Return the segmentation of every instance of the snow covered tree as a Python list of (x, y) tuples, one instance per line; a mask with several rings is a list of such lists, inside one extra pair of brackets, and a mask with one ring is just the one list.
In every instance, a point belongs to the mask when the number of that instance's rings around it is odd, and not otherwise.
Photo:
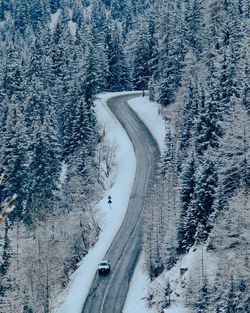
[(195, 52), (199, 59), (201, 57), (203, 50), (204, 38), (202, 38), (202, 37), (204, 33), (204, 5), (202, 1), (198, 0), (190, 0), (185, 3), (185, 19), (186, 23), (185, 32), (185, 39), (187, 42), (187, 49), (192, 48), (193, 48)]
[(188, 93), (184, 100), (184, 105), (182, 109), (181, 119), (179, 129), (179, 134), (180, 140), (179, 138), (180, 161), (181, 165), (188, 155), (190, 150), (193, 149), (193, 145), (195, 141), (196, 124), (198, 117), (198, 110), (200, 99), (200, 92), (199, 88), (196, 83), (191, 81), (188, 87)]
[(133, 68), (133, 84), (135, 89), (138, 90), (143, 90), (147, 89), (148, 83), (150, 76), (150, 62), (152, 57), (151, 52), (152, 47), (151, 46), (149, 30), (149, 26), (147, 22), (143, 20), (142, 20), (140, 24), (141, 24), (137, 34), (136, 35), (136, 44), (134, 53)]
[(60, 7), (60, 0), (49, 0), (49, 4), (50, 8), (52, 14), (56, 13), (57, 11)]
[(249, 242), (247, 234), (249, 230), (249, 223), (247, 222), (249, 213), (249, 196), (244, 188), (239, 190), (235, 196), (230, 202), (228, 211), (222, 211), (214, 224), (214, 227), (209, 237), (209, 249), (211, 249), (218, 254), (219, 261), (216, 279), (214, 282), (212, 299), (212, 303), (214, 303), (214, 312), (232, 312), (231, 309), (235, 312), (245, 312), (249, 306), (249, 297), (245, 295), (248, 293), (249, 284), (248, 280), (249, 276), (247, 269), (249, 265)]
[(235, 190), (240, 186), (244, 186), (249, 188), (250, 184), (250, 160), (249, 143), (250, 131), (249, 127), (250, 123), (248, 114), (244, 107), (236, 104), (231, 110), (227, 120), (224, 124), (224, 131), (225, 135), (221, 141), (219, 152), (219, 158), (221, 163), (221, 167), (220, 174), (222, 178), (224, 192), (229, 195), (232, 195)]
[(14, 22), (16, 29), (20, 31), (23, 35), (25, 32), (25, 31), (29, 24), (30, 14), (29, 10), (28, 1), (22, 1), (17, 5), (15, 10), (14, 11)]
[[(8, 233), (9, 229), (9, 225), (8, 222), (5, 222), (4, 235), (4, 243), (3, 248), (2, 261), (0, 267), (0, 276), (3, 277), (6, 273), (9, 267), (11, 255), (11, 249), (9, 237)], [(3, 287), (1, 285), (0, 292), (0, 293), (4, 293)]]
[(207, 149), (211, 148), (214, 149), (219, 147), (219, 141), (222, 136), (222, 131), (220, 121), (220, 115), (218, 111), (217, 102), (213, 101), (209, 96), (203, 89), (201, 92), (201, 98), (199, 102), (198, 111), (198, 115), (195, 134), (196, 136), (195, 148), (199, 156), (203, 156), (203, 155)]
[(58, 138), (58, 130), (53, 123), (53, 112), (48, 112), (42, 125), (38, 118), (36, 122), (35, 129), (36, 132), (34, 137), (33, 150), (29, 167), (29, 179), (27, 203), (24, 215), (25, 222), (29, 224), (37, 219), (43, 219), (44, 215), (49, 211), (53, 212), (53, 204), (55, 192), (58, 187), (59, 174), (61, 166), (61, 147)]
[(164, 267), (162, 255), (160, 251), (161, 247), (161, 243), (162, 243), (164, 239), (164, 235), (162, 231), (164, 226), (165, 231), (165, 221), (164, 206), (163, 201), (159, 202), (159, 188), (158, 190), (159, 185), (154, 185), (154, 191), (149, 200), (150, 210), (149, 208), (144, 228), (144, 242), (143, 246), (145, 253), (145, 265), (146, 269), (151, 281), (162, 273)]
[[(195, 180), (196, 182), (194, 190), (193, 197), (190, 210), (191, 215), (187, 217), (187, 224), (191, 224), (195, 226), (195, 235), (193, 239), (199, 243), (205, 241), (210, 231), (210, 226), (208, 222), (209, 217), (213, 211), (213, 204), (214, 202), (216, 189), (218, 185), (218, 178), (216, 165), (214, 161), (209, 158), (207, 155), (197, 169)], [(192, 218), (189, 220), (190, 216)], [(191, 219), (195, 218), (195, 220)]]
[(126, 57), (124, 51), (122, 39), (121, 34), (121, 25), (117, 22), (112, 22), (109, 27), (109, 32), (107, 35), (107, 46), (108, 68), (107, 85), (107, 89), (111, 91), (121, 91), (128, 90), (130, 81), (127, 62)]
[(22, 217), (24, 207), (27, 194), (27, 161), (28, 163), (27, 155), (28, 151), (27, 150), (27, 138), (26, 129), (24, 123), (24, 119), (20, 110), (16, 104), (12, 104), (9, 110), (6, 127), (6, 131), (3, 133), (3, 142), (4, 140), (2, 155), (1, 160), (2, 170), (5, 176), (5, 183), (2, 192), (2, 194), (5, 198), (15, 194), (19, 195), (18, 196), (15, 202), (16, 209), (12, 215), (12, 218), (16, 218), (21, 219)]
[(180, 176), (180, 202), (181, 208), (179, 220), (178, 231), (178, 249), (180, 252), (184, 251), (190, 244), (189, 240), (190, 240), (188, 233), (193, 230), (191, 230), (191, 225), (187, 225), (187, 220), (189, 212), (191, 209), (191, 203), (192, 203), (195, 186), (195, 171), (196, 167), (193, 153), (187, 160), (183, 167), (182, 172)]
[(159, 93), (157, 98), (158, 102), (164, 106), (167, 106), (174, 102), (176, 98), (176, 92), (180, 86), (182, 65), (183, 67), (184, 53), (182, 37), (182, 14), (177, 6), (178, 5), (168, 1), (167, 6), (162, 7), (163, 16), (162, 14), (161, 26), (158, 31), (159, 41), (159, 58), (160, 60), (159, 65), (160, 69), (159, 88)]
[(34, 30), (35, 33), (41, 26), (41, 25), (45, 25), (49, 20), (49, 9), (47, 1), (41, 0), (42, 1), (35, 0), (29, 2), (28, 9), (30, 19), (29, 20), (33, 30)]

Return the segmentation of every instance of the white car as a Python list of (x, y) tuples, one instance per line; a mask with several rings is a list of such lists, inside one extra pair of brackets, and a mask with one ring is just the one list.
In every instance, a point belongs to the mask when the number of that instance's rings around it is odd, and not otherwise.
[(108, 260), (102, 260), (98, 265), (98, 270), (99, 274), (105, 274), (110, 272), (110, 264)]

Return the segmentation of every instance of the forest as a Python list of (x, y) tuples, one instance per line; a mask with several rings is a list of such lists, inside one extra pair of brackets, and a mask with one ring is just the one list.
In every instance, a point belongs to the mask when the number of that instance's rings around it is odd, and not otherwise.
[(205, 269), (194, 277), (195, 284), (189, 285), (194, 296), (185, 303), (195, 313), (244, 313), (250, 311), (249, 274), (250, 144), (249, 37), (249, 0), (109, 0), (0, 0), (0, 173), (1, 177), (0, 192), (1, 203), (16, 195), (15, 208), (0, 225), (0, 311), (6, 313), (49, 313), (51, 301), (67, 284), (78, 263), (98, 239), (101, 229), (100, 216), (94, 206), (107, 188), (107, 179), (114, 165), (114, 153), (104, 140), (104, 131), (96, 119), (94, 102), (98, 93), (107, 91), (148, 90), (150, 100), (158, 103), (163, 114), (169, 109), (173, 119), (167, 123), (164, 148), (157, 170), (157, 177), (152, 194), (148, 195), (148, 206), (144, 226), (143, 248), (145, 255), (145, 267), (151, 281), (170, 268), (193, 247), (201, 245), (219, 261), (214, 277), (210, 278)]

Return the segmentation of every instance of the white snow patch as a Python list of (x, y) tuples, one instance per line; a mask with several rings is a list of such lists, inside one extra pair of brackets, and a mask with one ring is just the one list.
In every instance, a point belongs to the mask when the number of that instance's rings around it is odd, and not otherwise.
[(56, 27), (59, 17), (61, 10), (59, 10), (61, 9), (57, 10), (57, 12), (53, 14), (51, 14), (51, 20), (49, 24), (49, 27), (52, 32)]
[(0, 29), (2, 29), (5, 25), (5, 20), (4, 20), (0, 22)]
[(139, 117), (144, 123), (148, 128), (157, 142), (161, 152), (162, 150), (163, 152), (163, 148), (165, 133), (165, 122), (159, 112), (159, 108), (158, 104), (155, 103), (150, 101), (148, 97), (146, 96), (147, 97), (142, 97), (130, 100), (128, 102), (131, 108), (137, 113)]
[(65, 182), (67, 175), (68, 170), (68, 166), (63, 160), (60, 174), (59, 181), (59, 189), (61, 189), (64, 182)]
[(143, 264), (144, 260), (143, 255), (142, 255), (139, 260), (135, 270), (134, 274), (130, 283), (130, 286), (126, 301), (123, 309), (123, 313), (155, 313), (157, 312), (153, 309), (148, 308), (144, 299), (147, 295), (149, 280), (146, 274), (143, 270)]
[(69, 24), (70, 33), (71, 33), (74, 38), (76, 34), (76, 23), (72, 22), (74, 21), (69, 21), (68, 26)]
[[(106, 139), (115, 145), (117, 149), (116, 153), (117, 173), (113, 187), (106, 193), (103, 199), (97, 205), (104, 216), (104, 225), (98, 241), (80, 263), (78, 269), (72, 274), (71, 281), (66, 289), (60, 294), (53, 307), (52, 313), (81, 313), (83, 305), (87, 296), (95, 275), (99, 261), (103, 258), (118, 230), (125, 216), (133, 183), (135, 175), (136, 165), (136, 160), (132, 144), (125, 131), (109, 109), (106, 104), (107, 100), (117, 95), (126, 95), (131, 93), (124, 92), (122, 93), (111, 93), (101, 94), (96, 101), (96, 112), (98, 120), (105, 128), (106, 134)], [(112, 196), (112, 210), (108, 205), (108, 195)]]
[(68, 8), (68, 11), (70, 19), (72, 19), (73, 15), (73, 9), (72, 8)]
[(174, 305), (170, 308), (166, 309), (165, 308), (163, 312), (166, 313), (190, 313), (189, 309), (184, 308), (182, 305)]

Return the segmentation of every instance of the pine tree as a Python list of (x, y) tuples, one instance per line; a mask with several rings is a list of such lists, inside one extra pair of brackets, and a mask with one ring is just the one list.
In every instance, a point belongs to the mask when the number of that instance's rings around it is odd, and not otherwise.
[(190, 244), (189, 232), (193, 234), (194, 236), (195, 230), (191, 229), (191, 225), (187, 225), (187, 220), (189, 213), (191, 209), (191, 204), (193, 199), (195, 186), (195, 168), (196, 168), (194, 156), (192, 153), (187, 161), (184, 165), (180, 177), (180, 198), (181, 210), (179, 219), (178, 232), (178, 251), (183, 252)]
[(41, 26), (42, 26), (48, 23), (49, 21), (49, 9), (47, 1), (41, 0), (41, 1), (35, 0), (30, 2), (28, 8), (30, 19), (30, 23), (35, 33)]
[(180, 161), (181, 163), (185, 160), (188, 155), (190, 150), (193, 148), (193, 144), (195, 140), (194, 138), (196, 129), (196, 124), (198, 117), (198, 110), (200, 99), (200, 92), (199, 88), (196, 83), (191, 81), (188, 87), (188, 94), (184, 101), (184, 105), (182, 111), (181, 120), (179, 128), (179, 136), (180, 138), (179, 143), (180, 155), (181, 159)]
[(145, 253), (145, 266), (151, 281), (162, 273), (163, 269), (163, 260), (162, 255), (160, 251), (161, 247), (160, 245), (162, 242), (164, 234), (161, 231), (164, 224), (165, 218), (163, 211), (163, 202), (159, 203), (159, 196), (158, 187), (156, 184), (154, 187), (154, 191), (149, 200), (150, 205), (150, 209), (148, 211), (147, 218), (144, 227), (144, 243), (143, 245)]
[[(4, 241), (3, 250), (2, 261), (0, 269), (0, 276), (3, 277), (6, 275), (8, 269), (10, 264), (11, 254), (11, 249), (9, 235), (8, 236), (9, 227), (8, 222), (5, 222), (4, 235)], [(0, 286), (0, 292), (3, 296), (4, 292), (3, 286)]]
[(147, 89), (148, 83), (150, 76), (150, 61), (152, 57), (151, 52), (151, 48), (149, 40), (150, 40), (149, 33), (149, 26), (147, 22), (142, 20), (139, 31), (138, 32), (136, 38), (136, 45), (134, 53), (133, 68), (133, 83), (135, 90), (143, 90)]
[(112, 0), (111, 3), (111, 15), (114, 20), (119, 19), (121, 19), (123, 16), (124, 10), (125, 12), (126, 5), (126, 1), (122, 0), (117, 0), (119, 1)]
[(129, 89), (129, 75), (127, 63), (124, 51), (123, 50), (123, 45), (121, 35), (121, 31), (120, 24), (115, 22), (110, 25), (110, 31), (109, 29), (110, 34), (107, 35), (107, 47), (108, 65), (107, 88), (110, 91), (123, 91)]
[(176, 4), (169, 2), (166, 7), (167, 8), (162, 8), (164, 14), (162, 18), (162, 25), (159, 31), (158, 36), (160, 36), (161, 40), (159, 40), (159, 50), (160, 58), (161, 62), (159, 64), (160, 68), (159, 89), (159, 93), (157, 99), (162, 106), (167, 106), (175, 102), (177, 89), (180, 87), (181, 75), (181, 71), (183, 66), (184, 56), (183, 54), (184, 50), (182, 38), (183, 35), (182, 30), (182, 18), (179, 17), (183, 15), (179, 10)]
[(55, 192), (58, 187), (59, 174), (61, 165), (61, 148), (58, 139), (58, 130), (54, 124), (55, 118), (52, 111), (49, 111), (46, 115), (43, 125), (39, 120), (36, 121), (35, 130), (36, 132), (34, 137), (33, 152), (31, 158), (31, 162), (29, 166), (29, 179), (27, 205), (24, 218), (26, 223), (30, 224), (32, 222), (38, 219), (43, 219), (49, 211), (53, 213), (53, 203), (55, 199)]
[(85, 18), (84, 9), (82, 1), (75, 1), (73, 6), (72, 21), (77, 24), (78, 28), (83, 29), (83, 28), (85, 24)]
[(223, 134), (221, 127), (220, 120), (220, 114), (218, 109), (217, 102), (210, 98), (210, 96), (202, 90), (201, 93), (201, 97), (198, 109), (198, 115), (196, 127), (196, 140), (195, 145), (198, 155), (202, 156), (208, 148), (216, 149), (219, 145), (219, 141)]
[(4, 144), (3, 145), (2, 163), (2, 167), (5, 177), (6, 182), (2, 192), (5, 198), (11, 195), (17, 194), (18, 196), (15, 202), (16, 207), (14, 212), (11, 217), (21, 219), (26, 198), (27, 174), (27, 166), (28, 162), (27, 157), (27, 138), (26, 129), (24, 124), (24, 120), (19, 108), (16, 104), (12, 104), (9, 110), (6, 126), (6, 130), (3, 137)]
[(25, 33), (25, 31), (29, 24), (30, 14), (29, 10), (29, 6), (28, 1), (23, 1), (19, 3), (16, 6), (16, 8), (13, 13), (14, 13), (14, 20), (15, 28), (23, 34)]
[[(196, 185), (195, 185), (193, 197), (190, 211), (192, 215), (187, 217), (187, 224), (191, 223), (196, 226), (196, 230), (195, 237), (192, 239), (195, 240), (199, 243), (205, 241), (210, 231), (208, 220), (213, 211), (213, 204), (214, 202), (216, 189), (218, 185), (218, 181), (217, 170), (215, 162), (208, 157), (210, 156), (206, 156), (202, 162), (198, 167), (195, 176)], [(193, 222), (193, 216), (196, 219)], [(189, 220), (190, 216), (192, 218)]]
[(185, 12), (186, 12), (185, 21), (186, 21), (185, 38), (187, 42), (187, 48), (193, 48), (198, 58), (200, 58), (202, 54), (203, 50), (203, 46), (204, 38), (201, 37), (204, 33), (204, 5), (202, 1), (198, 0), (190, 0), (188, 1), (187, 1), (185, 5), (186, 5)]
[(244, 186), (246, 187), (250, 185), (250, 163), (249, 140), (250, 133), (249, 124), (249, 116), (246, 110), (242, 106), (238, 105), (233, 105), (235, 106), (231, 109), (227, 120), (224, 124), (224, 137), (221, 141), (219, 152), (219, 157), (221, 164), (221, 168), (220, 173), (223, 184), (223, 188), (224, 192), (228, 195), (232, 195), (235, 190), (240, 186)]
[(52, 14), (56, 13), (57, 11), (60, 7), (60, 0), (49, 0), (50, 9)]

